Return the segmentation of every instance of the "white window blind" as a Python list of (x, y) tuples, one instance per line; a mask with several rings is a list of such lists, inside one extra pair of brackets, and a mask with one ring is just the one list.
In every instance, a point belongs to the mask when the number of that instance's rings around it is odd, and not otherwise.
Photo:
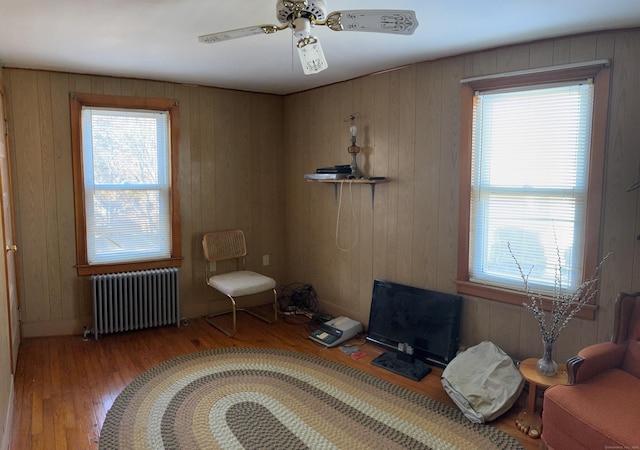
[(82, 113), (83, 171), (85, 195), (87, 250), (88, 264), (103, 264), (142, 261), (171, 257), (171, 213), (169, 203), (170, 179), (170, 144), (168, 112), (161, 111), (123, 110), (83, 106)]
[[(469, 279), (478, 283), (522, 290), (522, 279), (508, 248), (508, 243), (529, 279), (530, 288), (542, 293), (552, 293), (555, 287), (574, 289), (581, 283), (585, 224), (593, 100), (593, 84), (589, 80), (568, 84), (476, 93), (474, 105), (472, 153)], [(558, 262), (563, 270), (557, 274)]]

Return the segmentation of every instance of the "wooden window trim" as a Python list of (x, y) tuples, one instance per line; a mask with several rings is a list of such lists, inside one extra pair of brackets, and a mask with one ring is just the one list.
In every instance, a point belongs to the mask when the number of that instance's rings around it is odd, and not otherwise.
[[(77, 275), (81, 276), (108, 273), (163, 268), (180, 267), (182, 259), (181, 252), (181, 235), (179, 181), (179, 112), (177, 100), (168, 99), (146, 98), (89, 94), (72, 93), (70, 100), (72, 157), (73, 169), (76, 240)], [(171, 144), (171, 196), (170, 200), (171, 216), (171, 258), (149, 261), (88, 265), (86, 233), (86, 218), (83, 169), (81, 112), (83, 106), (168, 111), (170, 119)]]
[[(522, 292), (474, 283), (469, 280), (469, 244), (471, 193), (471, 162), (474, 95), (475, 91), (569, 81), (592, 78), (594, 83), (594, 96), (590, 158), (584, 245), (583, 280), (592, 275), (599, 262), (600, 227), (603, 189), (610, 77), (610, 67), (598, 65), (501, 77), (471, 80), (462, 85), (460, 164), (459, 218), (458, 237), (458, 268), (456, 284), (458, 293), (516, 305), (521, 305), (527, 301), (526, 295)], [(575, 316), (594, 321), (597, 308), (596, 303), (587, 305)], [(550, 309), (550, 298), (542, 297), (545, 301), (545, 309)]]

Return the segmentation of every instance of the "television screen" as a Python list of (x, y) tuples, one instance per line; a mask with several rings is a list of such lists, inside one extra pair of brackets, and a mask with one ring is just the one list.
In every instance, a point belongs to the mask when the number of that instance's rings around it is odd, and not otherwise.
[(398, 344), (406, 343), (413, 347), (415, 357), (425, 360), (440, 366), (446, 365), (457, 353), (459, 342), (459, 334), (462, 298), (457, 295), (443, 293), (376, 279), (374, 283), (369, 323), (366, 340), (390, 349), (398, 350)]

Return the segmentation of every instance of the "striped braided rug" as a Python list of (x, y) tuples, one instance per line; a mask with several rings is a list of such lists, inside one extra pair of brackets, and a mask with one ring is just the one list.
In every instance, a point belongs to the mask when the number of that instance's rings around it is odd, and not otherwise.
[(518, 442), (507, 434), (486, 425), (472, 424), (458, 410), (350, 367), (309, 355), (274, 349), (224, 348), (187, 354), (165, 362), (143, 373), (122, 391), (107, 414), (99, 441), (99, 449), (205, 449), (228, 448), (263, 449), (392, 449), (396, 448), (501, 449), (521, 448)]

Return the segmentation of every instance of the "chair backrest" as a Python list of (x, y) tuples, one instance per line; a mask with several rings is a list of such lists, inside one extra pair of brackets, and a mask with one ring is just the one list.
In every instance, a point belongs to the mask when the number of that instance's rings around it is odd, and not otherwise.
[(244, 258), (247, 252), (245, 238), (243, 231), (239, 230), (227, 230), (225, 231), (211, 232), (204, 234), (202, 242), (204, 257), (207, 262), (213, 262), (232, 259)]
[(633, 294), (620, 293), (616, 303), (616, 313), (614, 327), (614, 335), (613, 342), (620, 344), (626, 342), (627, 347), (625, 357), (622, 365), (622, 369), (640, 378), (640, 291)]

